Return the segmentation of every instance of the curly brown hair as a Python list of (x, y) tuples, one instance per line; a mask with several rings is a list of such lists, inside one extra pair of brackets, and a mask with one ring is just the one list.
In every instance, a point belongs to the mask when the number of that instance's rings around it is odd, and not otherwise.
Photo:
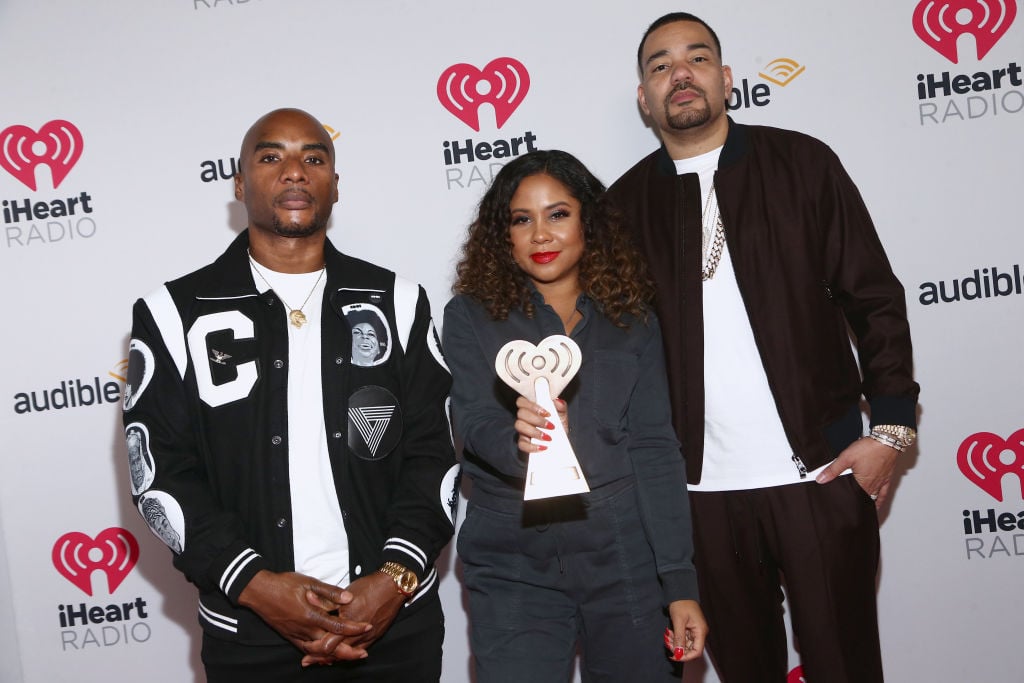
[(604, 186), (581, 162), (569, 153), (558, 150), (540, 150), (517, 157), (500, 170), (481, 200), (476, 218), (470, 225), (456, 270), (457, 277), (452, 290), (472, 297), (482, 303), (494, 320), (506, 320), (510, 310), (519, 309), (532, 319), (534, 311), (528, 277), (512, 259), (509, 232), (511, 221), (510, 203), (522, 180), (530, 176), (544, 174), (560, 182), (580, 204), (585, 248), (580, 262), (579, 275), (581, 289), (595, 302), (605, 317), (618, 327), (627, 327), (626, 316), (645, 320), (654, 291), (645, 264), (622, 225), (621, 215), (606, 202)]

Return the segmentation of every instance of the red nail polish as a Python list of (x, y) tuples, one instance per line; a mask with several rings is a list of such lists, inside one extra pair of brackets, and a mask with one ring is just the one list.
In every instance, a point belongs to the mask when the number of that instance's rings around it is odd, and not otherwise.
[(674, 651), (674, 657), (677, 661), (682, 659), (684, 655), (684, 649), (680, 647), (676, 647)]
[(551, 441), (552, 437), (546, 433), (542, 433), (541, 438), (542, 440), (547, 441)]
[(543, 429), (550, 430), (551, 430), (555, 429), (555, 425), (551, 422), (549, 421), (544, 425)]
[(537, 445), (538, 451), (538, 452), (547, 450), (547, 447), (543, 445)]

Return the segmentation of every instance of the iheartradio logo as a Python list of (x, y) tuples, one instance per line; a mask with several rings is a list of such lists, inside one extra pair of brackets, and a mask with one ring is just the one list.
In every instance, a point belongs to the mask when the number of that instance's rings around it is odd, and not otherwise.
[(35, 168), (41, 164), (49, 166), (54, 189), (61, 184), (81, 156), (83, 148), (83, 138), (76, 126), (66, 120), (54, 120), (44, 124), (37, 132), (24, 125), (12, 125), (0, 132), (0, 166), (33, 191), (36, 191)]
[(915, 31), (922, 41), (953, 63), (958, 63), (957, 40), (964, 34), (972, 35), (975, 42), (978, 60), (982, 59), (1009, 29), (1017, 13), (1016, 0), (923, 0), (915, 7), (912, 23)]
[(69, 532), (60, 537), (55, 543), (52, 549), (52, 563), (59, 573), (89, 596), (93, 596), (92, 583), (92, 573), (99, 569), (107, 575), (108, 593), (113, 594), (137, 563), (139, 556), (139, 545), (134, 536), (127, 530), (117, 527), (111, 527), (103, 531), (94, 538), (80, 532)]
[(1011, 473), (1016, 475), (1021, 489), (1022, 500), (1024, 497), (1024, 428), (1015, 432), (1005, 440), (997, 434), (986, 432), (980, 432), (967, 437), (960, 446), (957, 453), (957, 463), (962, 473), (972, 482), (999, 502), (1003, 502), (1002, 483), (1004, 476)]
[(513, 58), (501, 57), (491, 61), (481, 70), (470, 64), (461, 63), (448, 67), (440, 76), (437, 83), (437, 96), (442, 105), (457, 118), (475, 131), (480, 132), (479, 109), (482, 104), (491, 104), (495, 113), (496, 125), (500, 130), (525, 98), (530, 86), (529, 74), (523, 64)]

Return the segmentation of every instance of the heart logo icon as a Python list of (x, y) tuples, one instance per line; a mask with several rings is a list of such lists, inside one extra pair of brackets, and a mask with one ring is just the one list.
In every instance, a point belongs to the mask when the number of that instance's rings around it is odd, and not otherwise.
[(66, 120), (54, 120), (47, 123), (36, 132), (24, 125), (13, 125), (0, 132), (0, 165), (12, 175), (33, 191), (36, 191), (35, 168), (41, 164), (48, 165), (55, 190), (67, 176), (82, 154), (83, 138), (78, 128)]
[(535, 384), (538, 377), (547, 379), (552, 397), (557, 397), (577, 373), (582, 362), (581, 352), (577, 344), (569, 337), (562, 335), (553, 335), (544, 339), (536, 346), (523, 340), (510, 341), (501, 348), (496, 357), (495, 368), (498, 375), (504, 382), (531, 401), (536, 402)]
[(998, 501), (1003, 502), (1002, 479), (1008, 473), (1016, 474), (1021, 485), (1022, 499), (1024, 499), (1024, 429), (1014, 432), (1007, 440), (991, 432), (979, 432), (968, 437), (961, 444), (957, 453), (957, 463), (962, 473), (971, 481)]
[(952, 62), (958, 63), (957, 43), (960, 36), (966, 34), (973, 35), (977, 51), (977, 59), (981, 60), (1007, 31), (1014, 20), (1017, 12), (1017, 0), (946, 0), (940, 3), (933, 0), (921, 0), (914, 10), (912, 24), (915, 32), (921, 40)]
[(139, 547), (136, 539), (129, 531), (118, 527), (111, 527), (103, 531), (94, 538), (80, 532), (69, 532), (60, 537), (55, 543), (52, 549), (52, 563), (60, 574), (88, 595), (93, 596), (91, 577), (94, 570), (101, 570), (107, 575), (108, 591), (112, 595), (134, 567), (139, 557)]
[(530, 78), (526, 69), (517, 59), (502, 57), (491, 61), (481, 70), (470, 64), (461, 63), (450, 66), (441, 75), (437, 83), (437, 95), (440, 102), (447, 110), (472, 129), (479, 132), (479, 107), (485, 103), (491, 104), (495, 112), (496, 126), (500, 129), (516, 110), (525, 97), (530, 87)]

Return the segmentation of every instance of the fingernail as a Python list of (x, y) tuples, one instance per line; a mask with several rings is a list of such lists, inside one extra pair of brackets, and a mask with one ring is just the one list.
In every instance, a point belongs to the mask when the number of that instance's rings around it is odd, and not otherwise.
[(671, 629), (670, 627), (666, 627), (665, 631), (665, 635), (669, 635), (671, 633)]
[(552, 437), (543, 431), (542, 434), (540, 438), (545, 441), (551, 441)]
[(537, 445), (538, 451), (538, 452), (547, 450), (547, 447), (543, 445)]
[(674, 651), (674, 658), (677, 660), (681, 660), (684, 655), (684, 649), (681, 647), (677, 647)]
[(549, 421), (544, 425), (543, 429), (550, 430), (555, 430), (555, 425), (551, 422)]

